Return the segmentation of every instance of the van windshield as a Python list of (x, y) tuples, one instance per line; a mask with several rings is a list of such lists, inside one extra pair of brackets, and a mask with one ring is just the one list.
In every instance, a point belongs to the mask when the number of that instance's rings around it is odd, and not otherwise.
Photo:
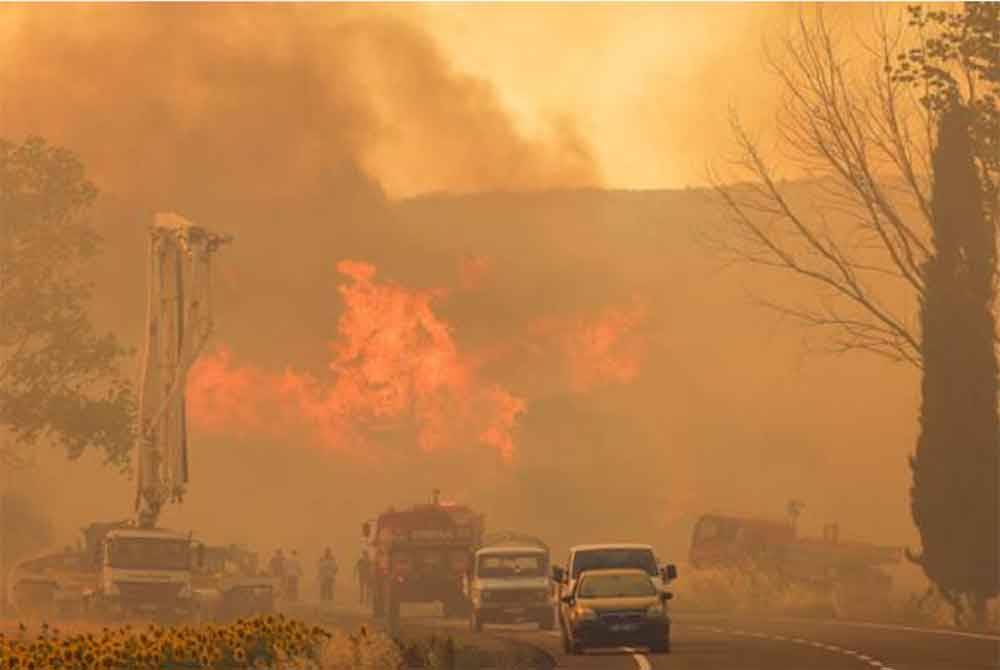
[(492, 555), (480, 556), (478, 564), (478, 576), (485, 578), (524, 577), (545, 577), (546, 569), (544, 557), (534, 554), (519, 555), (515, 554), (504, 554), (502, 555)]
[(573, 561), (573, 579), (577, 578), (581, 572), (600, 569), (641, 569), (651, 576), (655, 576), (659, 574), (654, 555), (651, 549), (609, 549), (579, 550), (575, 555)]

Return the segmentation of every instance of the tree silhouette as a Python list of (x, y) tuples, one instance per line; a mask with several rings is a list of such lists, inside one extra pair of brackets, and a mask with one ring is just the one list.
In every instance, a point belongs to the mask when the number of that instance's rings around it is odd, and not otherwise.
[(23, 458), (25, 451), (44, 441), (61, 445), (72, 459), (91, 446), (103, 450), (109, 462), (124, 466), (133, 441), (135, 408), (132, 386), (120, 375), (119, 364), (129, 354), (112, 335), (97, 335), (86, 311), (90, 288), (80, 275), (85, 262), (92, 260), (100, 247), (100, 238), (84, 215), (98, 194), (77, 157), (65, 149), (49, 146), (42, 138), (32, 137), (19, 146), (0, 139), (0, 429), (7, 437), (0, 440), (0, 459), (10, 466)]
[(768, 50), (769, 64), (783, 95), (776, 121), (784, 166), (795, 166), (812, 183), (805, 196), (791, 188), (759, 144), (733, 114), (732, 127), (737, 145), (733, 174), (710, 174), (724, 211), (720, 228), (706, 233), (705, 240), (724, 257), (794, 275), (817, 290), (805, 304), (788, 304), (764, 298), (762, 304), (825, 332), (834, 351), (862, 350), (921, 367), (919, 307), (925, 290), (922, 268), (932, 254), (931, 191), (933, 180), (931, 160), (943, 100), (959, 99), (972, 115), (973, 150), (988, 215), (996, 223), (996, 187), (1000, 173), (997, 99), (1000, 94), (1000, 4), (968, 2), (961, 10), (928, 12), (911, 7), (909, 25), (895, 25), (884, 16), (875, 25), (875, 44), (862, 44), (863, 59), (848, 51), (818, 8), (812, 22), (801, 14), (796, 31), (776, 51)]
[(933, 253), (923, 268), (925, 288), (921, 312), (923, 375), (920, 437), (911, 464), (913, 475), (911, 508), (924, 547), (920, 556), (910, 555), (953, 606), (960, 626), (969, 610), (979, 626), (986, 623), (986, 600), (998, 594), (998, 530), (997, 489), (998, 461), (997, 360), (994, 345), (995, 322), (993, 313), (996, 230), (985, 215), (983, 191), (975, 163), (971, 127), (973, 116), (961, 103), (942, 111), (933, 167), (936, 176), (932, 199)]

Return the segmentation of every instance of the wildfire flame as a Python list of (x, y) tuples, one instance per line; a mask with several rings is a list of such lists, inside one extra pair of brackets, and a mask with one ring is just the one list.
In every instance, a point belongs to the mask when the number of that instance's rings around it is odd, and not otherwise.
[(281, 376), (246, 367), (233, 367), (230, 353), (224, 350), (200, 360), (192, 370), (188, 389), (190, 413), (196, 427), (219, 433), (235, 425), (254, 430), (275, 430), (274, 419), (308, 424), (326, 444), (337, 447), (367, 446), (370, 430), (406, 420), (414, 422), (418, 447), (431, 450), (475, 440), (498, 449), (507, 460), (515, 451), (511, 433), (517, 417), (525, 408), (524, 402), (501, 387), (479, 380), (473, 359), (459, 352), (448, 326), (433, 313), (432, 302), (446, 294), (442, 291), (412, 291), (391, 282), (377, 281), (375, 266), (357, 261), (341, 261), (336, 269), (350, 281), (338, 289), (345, 306), (327, 375), (319, 376), (288, 370)]
[[(336, 269), (347, 281), (337, 288), (345, 309), (339, 320), (328, 369), (318, 373), (290, 370), (278, 373), (235, 363), (231, 352), (224, 348), (199, 360), (189, 375), (188, 406), (193, 425), (207, 432), (283, 436), (306, 427), (322, 444), (337, 448), (370, 447), (378, 432), (401, 427), (412, 432), (414, 443), (425, 451), (477, 443), (496, 449), (509, 462), (515, 451), (513, 432), (518, 416), (526, 410), (526, 400), (483, 378), (483, 366), (524, 354), (526, 348), (506, 346), (473, 353), (459, 351), (450, 327), (434, 313), (434, 302), (449, 294), (444, 290), (413, 290), (379, 278), (373, 264), (344, 259)], [(528, 348), (548, 359), (562, 359), (571, 389), (580, 392), (607, 383), (628, 383), (638, 376), (646, 343), (640, 328), (648, 313), (642, 301), (635, 298), (630, 305), (607, 307), (596, 314), (543, 320), (528, 326)], [(488, 259), (465, 259), (459, 267), (473, 267), (472, 276), (481, 278), (490, 266)]]

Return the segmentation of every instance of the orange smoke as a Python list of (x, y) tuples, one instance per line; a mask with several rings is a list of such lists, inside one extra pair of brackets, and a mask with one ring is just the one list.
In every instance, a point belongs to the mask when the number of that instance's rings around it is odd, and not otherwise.
[(512, 458), (514, 446), (511, 434), (516, 417), (524, 410), (524, 402), (499, 387), (479, 380), (472, 359), (458, 351), (449, 327), (433, 313), (432, 302), (446, 293), (442, 291), (412, 291), (391, 282), (376, 281), (376, 267), (362, 262), (341, 261), (336, 269), (351, 281), (338, 288), (345, 310), (338, 323), (338, 338), (332, 345), (333, 358), (325, 376), (290, 371), (277, 375), (245, 367), (234, 368), (227, 350), (204, 358), (192, 369), (189, 386), (190, 417), (198, 428), (215, 432), (235, 430), (271, 431), (290, 421), (309, 428), (327, 445), (340, 448), (371, 446), (373, 435), (380, 430), (409, 426), (420, 449), (429, 450), (478, 442), (497, 448), (506, 460)]
[(222, 346), (215, 354), (199, 357), (189, 374), (187, 388), (187, 411), (189, 419), (202, 430), (215, 433), (231, 432), (246, 433), (259, 433), (268, 432), (275, 427), (272, 416), (266, 418), (265, 413), (270, 414), (280, 406), (279, 379), (264, 372), (250, 367), (233, 367), (231, 352)]
[(634, 297), (629, 305), (606, 307), (594, 316), (565, 320), (551, 318), (535, 322), (529, 331), (534, 335), (553, 339), (559, 347), (566, 364), (571, 389), (577, 392), (583, 392), (608, 383), (628, 384), (638, 377), (648, 346), (646, 338), (641, 329), (648, 317), (648, 311), (642, 299)]
[(460, 261), (459, 268), (460, 282), (463, 289), (470, 290), (480, 287), (485, 279), (490, 273), (492, 269), (492, 264), (489, 258), (484, 256), (472, 255), (465, 255)]

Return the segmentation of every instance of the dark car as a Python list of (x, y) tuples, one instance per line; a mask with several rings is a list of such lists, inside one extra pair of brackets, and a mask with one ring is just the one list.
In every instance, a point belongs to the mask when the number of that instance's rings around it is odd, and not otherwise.
[(666, 603), (673, 595), (660, 591), (647, 571), (635, 569), (612, 570), (594, 570), (581, 573), (572, 592), (563, 598), (566, 609), (562, 629), (563, 645), (566, 653), (578, 654), (589, 648), (631, 646), (648, 647), (653, 653), (670, 653), (670, 620)]

